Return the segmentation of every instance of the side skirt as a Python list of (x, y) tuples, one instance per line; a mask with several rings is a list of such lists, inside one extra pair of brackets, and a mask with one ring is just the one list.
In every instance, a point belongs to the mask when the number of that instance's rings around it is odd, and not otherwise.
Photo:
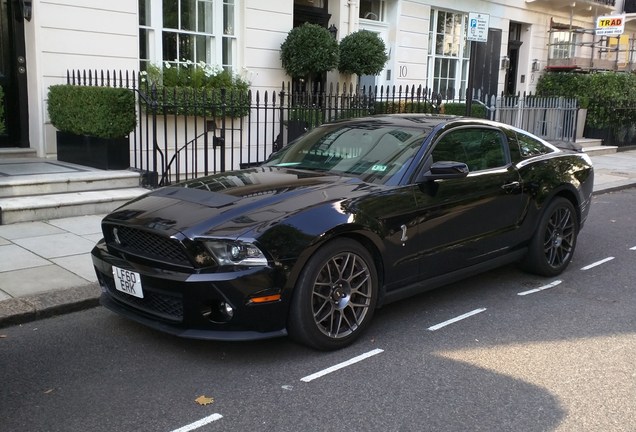
[(527, 248), (523, 248), (510, 253), (479, 264), (468, 267), (446, 274), (405, 286), (384, 294), (379, 300), (378, 307), (430, 290), (464, 279), (470, 276), (482, 273), (520, 260), (527, 254)]

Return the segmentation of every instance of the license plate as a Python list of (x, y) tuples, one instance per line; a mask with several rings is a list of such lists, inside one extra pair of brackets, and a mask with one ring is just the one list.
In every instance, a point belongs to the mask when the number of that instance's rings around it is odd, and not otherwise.
[(112, 270), (115, 283), (115, 287), (117, 290), (139, 298), (144, 298), (141, 282), (140, 274), (135, 272), (124, 269), (114, 266), (112, 266)]

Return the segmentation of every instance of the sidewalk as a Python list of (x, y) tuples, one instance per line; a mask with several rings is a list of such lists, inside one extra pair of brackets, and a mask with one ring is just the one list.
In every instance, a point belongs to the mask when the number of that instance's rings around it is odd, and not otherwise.
[[(34, 222), (0, 225), (0, 327), (26, 322), (45, 317), (97, 306), (100, 291), (90, 257), (90, 250), (101, 237), (100, 221), (104, 215), (56, 219), (43, 222)], [(592, 157), (595, 168), (594, 194), (603, 193), (636, 185), (636, 150)]]
[(91, 215), (51, 220), (43, 222), (29, 222), (6, 225), (0, 225), (0, 327), (85, 308), (97, 305), (100, 290), (90, 257), (90, 251), (98, 240), (102, 238), (100, 223), (104, 215)]

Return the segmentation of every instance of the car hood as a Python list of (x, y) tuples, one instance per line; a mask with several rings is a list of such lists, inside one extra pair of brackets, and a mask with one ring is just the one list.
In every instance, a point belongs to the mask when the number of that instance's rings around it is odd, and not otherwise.
[(156, 190), (136, 199), (117, 209), (105, 218), (105, 223), (118, 223), (130, 226), (142, 226), (147, 229), (158, 230), (170, 235), (180, 232), (190, 238), (207, 236), (237, 238), (265, 224), (270, 226), (299, 212), (327, 204), (329, 208), (335, 208), (333, 203), (356, 197), (383, 186), (371, 185), (356, 178), (336, 176), (324, 173), (284, 168), (264, 167), (209, 176)]

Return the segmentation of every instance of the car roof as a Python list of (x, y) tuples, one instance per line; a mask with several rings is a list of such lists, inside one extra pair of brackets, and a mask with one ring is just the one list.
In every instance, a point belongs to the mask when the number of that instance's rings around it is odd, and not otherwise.
[(370, 116), (339, 120), (335, 123), (343, 124), (352, 124), (350, 125), (374, 123), (380, 124), (385, 123), (391, 125), (405, 127), (414, 127), (419, 128), (424, 127), (428, 128), (436, 126), (440, 124), (454, 120), (464, 119), (466, 118), (451, 115), (429, 114), (423, 114), (415, 113), (413, 114), (382, 114)]

